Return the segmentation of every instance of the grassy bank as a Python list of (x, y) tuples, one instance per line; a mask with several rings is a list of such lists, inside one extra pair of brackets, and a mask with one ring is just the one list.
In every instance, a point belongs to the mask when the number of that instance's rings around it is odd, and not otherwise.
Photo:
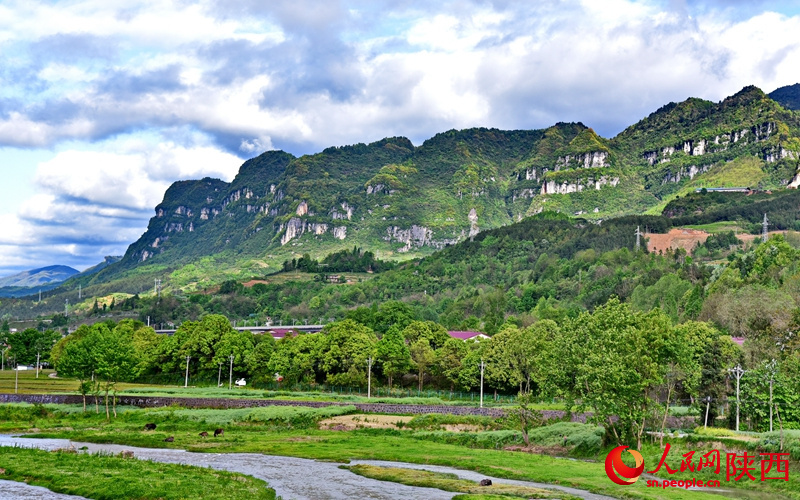
[[(40, 436), (101, 443), (115, 443), (155, 448), (168, 447), (200, 452), (248, 452), (345, 462), (355, 459), (370, 459), (450, 466), (496, 477), (565, 485), (620, 498), (709, 499), (708, 494), (684, 490), (647, 488), (644, 480), (625, 487), (615, 485), (606, 477), (603, 461), (610, 448), (602, 446), (602, 434), (593, 426), (570, 423), (559, 423), (531, 431), (531, 438), (538, 454), (503, 450), (509, 429), (468, 432), (430, 431), (446, 424), (469, 424), (491, 429), (493, 422), (449, 417), (419, 418), (416, 424), (404, 423), (403, 429), (364, 429), (349, 431), (317, 430), (317, 422), (341, 409), (309, 409), (312, 413), (294, 413), (298, 408), (272, 407), (268, 413), (237, 414), (245, 410), (189, 410), (178, 408), (141, 409), (133, 408), (121, 413), (119, 418), (106, 421), (104, 416), (56, 406), (4, 405), (0, 408), (0, 432), (19, 431), (38, 432)], [(673, 446), (667, 461), (673, 469), (680, 468), (683, 453), (697, 449), (697, 455), (713, 448), (721, 449), (723, 458), (721, 476), (723, 489), (748, 489), (765, 498), (800, 498), (797, 463), (792, 461), (790, 481), (725, 483), (724, 452), (757, 445), (757, 441), (728, 443), (709, 436), (700, 441), (688, 439), (667, 439)], [(649, 468), (658, 464), (662, 451), (657, 443), (646, 443), (642, 451)], [(225, 429), (224, 437), (203, 439), (197, 433), (222, 425)], [(670, 479), (711, 478), (687, 471), (673, 476), (662, 476)], [(570, 454), (579, 460), (569, 460), (542, 453)], [(156, 431), (143, 431), (144, 423), (157, 423)], [(172, 444), (162, 440), (169, 435), (175, 436)], [(569, 443), (562, 447), (564, 434)]]
[[(447, 491), (477, 495), (497, 495), (503, 498), (534, 498), (539, 499), (556, 498), (566, 500), (577, 500), (580, 498), (560, 492), (538, 488), (518, 486), (503, 484), (494, 484), (490, 486), (481, 486), (472, 481), (460, 479), (456, 475), (441, 473), (400, 468), (363, 465), (341, 467), (359, 475), (378, 480), (394, 482), (411, 486), (435, 488)], [(466, 498), (474, 498), (472, 495)]]
[(87, 454), (62, 451), (53, 452), (22, 448), (0, 447), (0, 479), (22, 482), (44, 487), (59, 493), (83, 496), (100, 500), (115, 500), (121, 498), (154, 499), (221, 498), (235, 500), (276, 499), (275, 493), (264, 481), (241, 474), (182, 465), (161, 463), (107, 455)]

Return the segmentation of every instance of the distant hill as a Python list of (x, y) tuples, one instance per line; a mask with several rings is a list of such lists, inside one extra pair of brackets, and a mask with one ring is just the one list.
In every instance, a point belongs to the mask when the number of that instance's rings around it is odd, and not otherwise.
[(70, 278), (79, 274), (77, 270), (68, 266), (55, 265), (26, 271), (10, 276), (0, 278), (0, 297), (21, 297), (38, 293), (38, 291), (48, 291), (57, 287), (62, 283)]
[(795, 83), (797, 84), (782, 87), (775, 90), (769, 94), (769, 97), (777, 102), (787, 109), (796, 110), (800, 110), (800, 83)]
[(33, 287), (62, 282), (79, 273), (76, 269), (68, 266), (55, 265), (21, 272), (11, 276), (0, 278), (0, 288), (11, 287)]

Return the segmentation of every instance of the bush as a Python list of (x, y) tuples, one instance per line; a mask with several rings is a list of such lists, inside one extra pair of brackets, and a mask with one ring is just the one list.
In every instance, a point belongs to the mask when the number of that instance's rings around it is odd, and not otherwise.
[(572, 446), (575, 452), (582, 454), (588, 454), (598, 450), (602, 447), (602, 442), (604, 431), (602, 427), (593, 425), (570, 422), (558, 422), (553, 424), (537, 428), (530, 431), (529, 438), (532, 443), (544, 446), (560, 446), (564, 444), (563, 436), (567, 436), (567, 445)]
[(710, 427), (706, 428), (698, 427), (693, 432), (698, 435), (704, 436), (717, 437), (733, 437), (738, 435), (736, 431), (730, 429), (724, 428), (718, 428)]
[(182, 409), (160, 410), (148, 412), (151, 417), (161, 417), (167, 420), (179, 419), (205, 423), (220, 426), (243, 422), (266, 424), (277, 426), (296, 427), (303, 428), (313, 426), (318, 420), (338, 415), (354, 413), (358, 410), (353, 406), (335, 406), (319, 408), (313, 408), (282, 406), (270, 406), (272, 407), (225, 409)]
[(481, 427), (485, 430), (498, 430), (501, 426), (498, 420), (490, 417), (476, 416), (468, 416), (437, 414), (417, 415), (403, 426), (413, 429), (422, 430), (438, 430), (442, 427), (448, 425), (468, 425)]
[(413, 438), (447, 444), (451, 444), (475, 448), (488, 448), (498, 449), (508, 445), (519, 444), (523, 444), (522, 433), (518, 431), (506, 430), (500, 430), (496, 431), (470, 432), (428, 431), (413, 432), (412, 436)]

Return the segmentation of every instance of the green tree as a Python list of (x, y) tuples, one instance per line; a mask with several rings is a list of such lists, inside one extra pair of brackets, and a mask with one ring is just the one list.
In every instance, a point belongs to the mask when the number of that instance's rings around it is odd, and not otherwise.
[(322, 338), (320, 353), (321, 366), (329, 384), (358, 385), (366, 383), (367, 375), (367, 359), (375, 354), (375, 350), (378, 340), (373, 330), (351, 320), (343, 320), (325, 326), (320, 334)]
[(420, 392), (423, 387), (425, 371), (436, 361), (436, 353), (431, 347), (427, 338), (421, 338), (410, 346), (410, 352), (411, 358), (418, 373), (418, 388)]
[(218, 369), (218, 363), (224, 355), (218, 355), (217, 348), (224, 346), (220, 342), (226, 334), (231, 334), (236, 332), (226, 317), (221, 315), (214, 314), (203, 317), (199, 322), (189, 321), (181, 324), (173, 336), (174, 342), (171, 343), (174, 348), (171, 353), (172, 362), (171, 371), (178, 371), (185, 366), (187, 356), (190, 357), (190, 371), (195, 370), (199, 373), (207, 375), (216, 374)]
[(544, 420), (541, 412), (533, 409), (534, 400), (533, 395), (529, 392), (520, 392), (517, 397), (516, 404), (517, 405), (507, 410), (506, 418), (509, 422), (511, 427), (514, 427), (520, 430), (526, 446), (530, 446), (529, 432), (534, 427), (541, 426)]
[(230, 356), (233, 356), (233, 373), (239, 375), (247, 371), (246, 363), (247, 357), (251, 354), (254, 349), (254, 335), (248, 331), (240, 331), (233, 329), (224, 332), (214, 346), (214, 353), (213, 362), (217, 367), (221, 363), (228, 365), (230, 362)]
[(29, 328), (22, 331), (9, 334), (7, 342), (9, 346), (9, 351), (8, 355), (14, 358), (18, 364), (29, 365), (35, 364), (37, 359), (37, 352), (40, 356), (40, 362), (49, 360), (49, 355), (51, 350), (55, 344), (61, 337), (59, 333), (52, 330), (39, 331), (33, 328)]
[(260, 335), (255, 338), (256, 343), (254, 349), (245, 357), (245, 365), (248, 375), (257, 381), (265, 382), (271, 378), (272, 374), (269, 369), (269, 360), (275, 350), (276, 344), (275, 339), (269, 334)]
[(580, 400), (579, 409), (593, 408), (594, 412), (591, 421), (604, 426), (618, 443), (634, 439), (639, 449), (647, 417), (656, 403), (658, 388), (664, 383), (664, 369), (675, 356), (671, 349), (674, 342), (667, 341), (675, 335), (670, 319), (657, 309), (644, 314), (632, 312), (629, 305), (620, 303), (618, 299), (612, 299), (592, 313), (584, 313), (567, 323), (561, 330), (556, 346), (563, 358), (558, 369), (575, 375), (570, 378), (560, 377), (561, 390), (568, 394), (571, 401)]
[(103, 389), (105, 396), (106, 417), (110, 419), (109, 404), (109, 393), (113, 391), (112, 402), (114, 416), (116, 417), (116, 389), (119, 382), (132, 380), (138, 375), (137, 370), (139, 365), (139, 361), (132, 338), (126, 334), (125, 329), (110, 329), (105, 325), (100, 324), (93, 328), (92, 333), (85, 338), (90, 345), (94, 355), (96, 368), (95, 374), (103, 383)]
[(450, 384), (451, 392), (455, 387), (460, 385), (460, 380), (459, 376), (462, 370), (462, 364), (468, 353), (469, 349), (464, 341), (454, 338), (450, 338), (440, 349), (436, 351), (436, 360), (437, 370)]
[(388, 330), (378, 342), (376, 349), (376, 359), (381, 366), (384, 375), (387, 379), (390, 390), (395, 377), (405, 374), (411, 368), (411, 361), (410, 352), (402, 333), (398, 327), (394, 326)]
[(86, 397), (90, 389), (90, 381), (96, 369), (96, 359), (91, 345), (87, 338), (90, 333), (89, 327), (85, 327), (64, 338), (61, 348), (61, 352), (55, 363), (55, 367), (59, 376), (66, 378), (76, 378), (79, 382), (79, 387), (83, 400), (83, 410), (86, 411)]
[(382, 334), (388, 331), (389, 328), (394, 325), (402, 329), (404, 328), (416, 318), (413, 310), (409, 305), (399, 301), (391, 300), (383, 303), (379, 306), (374, 320), (375, 324), (374, 328), (376, 332)]
[(441, 348), (451, 338), (444, 327), (432, 321), (412, 321), (402, 330), (404, 338), (412, 345), (422, 338), (427, 339), (431, 348), (435, 350)]

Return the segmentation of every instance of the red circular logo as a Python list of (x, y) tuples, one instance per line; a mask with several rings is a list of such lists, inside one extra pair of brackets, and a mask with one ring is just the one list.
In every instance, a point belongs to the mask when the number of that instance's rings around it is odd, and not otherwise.
[(622, 445), (613, 449), (607, 456), (605, 462), (605, 469), (608, 477), (615, 483), (621, 485), (629, 485), (634, 483), (638, 480), (644, 469), (644, 463), (642, 455), (638, 452), (634, 450), (626, 450), (635, 458), (635, 467), (628, 467), (622, 460), (621, 453), (629, 447)]

